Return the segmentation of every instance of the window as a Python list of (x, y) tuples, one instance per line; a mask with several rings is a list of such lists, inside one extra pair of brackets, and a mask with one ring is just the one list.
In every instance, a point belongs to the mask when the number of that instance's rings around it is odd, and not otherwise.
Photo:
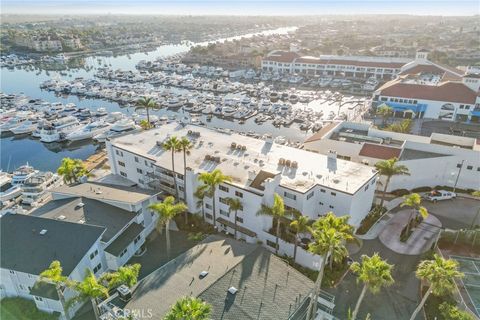
[(177, 172), (176, 176), (178, 179), (183, 180), (184, 176), (183, 178), (183, 174), (178, 174)]
[(322, 202), (318, 202), (320, 203), (318, 204), (323, 206), (325, 204)]
[(284, 197), (294, 200), (296, 200), (296, 195), (288, 192), (284, 192)]
[(369, 185), (367, 184), (364, 189), (364, 191), (367, 191), (369, 187)]
[(12, 270), (8, 271), (12, 274), (15, 274), (15, 271)]
[(136, 173), (143, 174), (143, 170), (138, 168), (136, 169), (137, 171), (138, 172)]
[(314, 192), (313, 191), (309, 194), (308, 194), (306, 199), (308, 200), (314, 196)]
[(211, 220), (213, 219), (213, 216), (211, 214), (207, 213), (205, 215), (207, 216), (205, 217)]
[(321, 192), (324, 193), (327, 191), (324, 189), (320, 189)]
[(219, 190), (226, 192), (229, 192), (229, 188), (222, 185), (219, 185)]
[(124, 177), (127, 177), (127, 174), (124, 172), (120, 171), (120, 175)]
[(336, 193), (335, 192), (331, 192), (332, 197), (333, 196), (336, 196)]
[(120, 166), (125, 167), (125, 163), (121, 161), (118, 161), (118, 163)]
[(467, 168), (467, 170), (472, 170), (473, 168), (473, 166), (472, 165), (468, 165)]
[(34, 299), (38, 301), (42, 302), (43, 300), (41, 297), (35, 296), (34, 295)]
[(144, 184), (144, 180), (142, 179), (138, 179), (138, 181), (140, 184)]
[(480, 173), (480, 167), (477, 167), (477, 171), (479, 171)]
[(139, 158), (136, 156), (134, 158), (136, 163), (137, 162), (138, 163), (139, 162)]
[(117, 148), (116, 153), (117, 155), (122, 156), (123, 156), (123, 152), (118, 150)]
[(272, 241), (268, 240), (266, 242), (268, 246), (269, 246), (275, 249), (278, 249), (276, 243)]
[(135, 244), (136, 244), (140, 241), (141, 237), (141, 235), (139, 235), (135, 238), (134, 243)]
[(212, 209), (212, 205), (211, 205), (207, 203), (206, 202), (205, 207), (208, 209)]
[(459, 168), (463, 167), (462, 166), (461, 162), (460, 164), (459, 162), (456, 167)]
[(229, 212), (224, 210), (220, 209), (220, 214), (224, 216), (229, 217)]
[(90, 254), (90, 258), (91, 260), (98, 255), (98, 250), (96, 250)]
[(373, 179), (372, 178), (371, 185), (374, 185), (376, 181), (377, 180)]
[(102, 266), (100, 262), (93, 270), (94, 273), (96, 273), (101, 270)]
[(235, 196), (240, 197), (238, 198), (243, 198), (243, 193), (238, 191), (235, 191)]
[(148, 166), (148, 164), (147, 160), (144, 160), (145, 167), (146, 166)]
[(237, 215), (236, 220), (237, 221), (241, 223), (245, 222), (244, 221), (242, 217), (238, 217)]
[(334, 209), (334, 206), (330, 205), (329, 206), (330, 209)]
[(182, 186), (178, 186), (179, 190), (179, 191), (183, 192), (184, 191), (184, 187)]
[(227, 204), (228, 206), (228, 202), (226, 198), (222, 198), (220, 197), (219, 199), (220, 203)]
[(126, 248), (120, 253), (119, 257), (123, 257), (127, 252), (127, 248)]

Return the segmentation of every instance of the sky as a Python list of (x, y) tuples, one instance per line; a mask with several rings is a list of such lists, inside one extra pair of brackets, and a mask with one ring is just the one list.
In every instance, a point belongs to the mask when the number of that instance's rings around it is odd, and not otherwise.
[(68, 0), (64, 1), (58, 0), (1, 0), (1, 14), (39, 14), (43, 15), (52, 14), (156, 14), (179, 15), (331, 15), (344, 14), (348, 15), (363, 14), (402, 14), (421, 15), (468, 16), (480, 14), (480, 0), (391, 0), (288, 0), (273, 1), (269, 0), (258, 1), (248, 0), (239, 1), (235, 0), (183, 0), (171, 1), (157, 0)]

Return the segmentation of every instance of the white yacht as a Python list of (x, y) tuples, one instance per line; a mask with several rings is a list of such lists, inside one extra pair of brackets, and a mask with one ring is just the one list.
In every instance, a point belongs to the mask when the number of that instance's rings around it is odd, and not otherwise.
[(11, 118), (0, 124), (0, 132), (4, 132), (9, 131), (13, 128), (17, 127), (23, 124), (28, 119), (25, 117), (20, 116), (16, 116)]
[(222, 108), (222, 112), (221, 112), (223, 116), (228, 117), (232, 117), (237, 111), (237, 109), (233, 107), (226, 106)]
[(177, 97), (173, 97), (169, 99), (168, 100), (166, 104), (167, 108), (177, 108), (181, 107), (184, 103), (182, 100)]
[(46, 198), (48, 189), (59, 186), (62, 181), (59, 175), (55, 174), (51, 172), (39, 172), (26, 179), (22, 187), (22, 204), (33, 205), (43, 201)]
[(29, 134), (33, 132), (38, 126), (38, 122), (33, 120), (28, 120), (26, 121), (25, 121), (20, 125), (16, 127), (10, 129), (11, 132), (16, 135), (25, 134)]
[(26, 179), (27, 179), (37, 173), (38, 173), (38, 170), (36, 170), (31, 166), (28, 165), (28, 163), (25, 165), (23, 165), (16, 169), (13, 173), (12, 177), (11, 184), (15, 186), (22, 186)]
[(94, 139), (100, 142), (104, 142), (107, 138), (112, 138), (132, 133), (139, 132), (141, 128), (135, 124), (136, 123), (132, 120), (127, 119), (116, 122), (109, 130), (94, 136)]
[(95, 121), (97, 122), (92, 122), (66, 135), (66, 139), (70, 141), (77, 141), (86, 139), (90, 139), (97, 135), (101, 134), (108, 130), (112, 125), (103, 121)]
[(72, 116), (66, 116), (68, 117), (61, 118), (49, 124), (43, 126), (40, 132), (40, 141), (45, 142), (53, 142), (58, 141), (64, 139), (66, 135), (76, 130), (82, 126), (78, 120), (78, 119)]
[(21, 187), (18, 185), (12, 185), (11, 180), (12, 182), (12, 178), (9, 174), (0, 171), (0, 203), (3, 203), (2, 204), (7, 201), (14, 199), (21, 195), (22, 191)]

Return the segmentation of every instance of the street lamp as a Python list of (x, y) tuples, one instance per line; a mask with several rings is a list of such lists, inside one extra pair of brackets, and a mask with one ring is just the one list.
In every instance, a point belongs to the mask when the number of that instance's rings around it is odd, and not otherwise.
[(464, 164), (465, 159), (464, 161), (463, 159), (459, 167), (459, 168), (455, 182), (453, 189), (453, 192), (455, 192), (458, 181)]

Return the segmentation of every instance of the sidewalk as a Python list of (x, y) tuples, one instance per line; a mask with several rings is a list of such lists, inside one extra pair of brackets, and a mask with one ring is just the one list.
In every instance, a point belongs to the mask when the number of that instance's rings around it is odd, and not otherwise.
[(393, 209), (399, 206), (403, 202), (403, 198), (400, 197), (384, 203), (387, 210), (385, 214), (372, 226), (368, 232), (363, 235), (356, 235), (357, 238), (364, 240), (372, 240), (378, 237), (378, 236), (383, 230), (390, 220), (394, 217), (394, 213), (389, 212)]

